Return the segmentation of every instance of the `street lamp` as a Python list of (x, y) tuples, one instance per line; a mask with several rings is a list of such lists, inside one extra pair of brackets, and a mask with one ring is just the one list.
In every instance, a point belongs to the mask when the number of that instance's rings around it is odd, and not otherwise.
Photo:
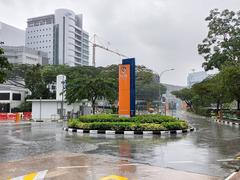
[[(166, 72), (168, 72), (168, 71), (173, 71), (173, 70), (176, 70), (174, 68), (171, 68), (171, 69), (167, 69), (163, 71), (159, 74), (159, 84), (161, 84), (161, 77)], [(159, 99), (160, 99), (159, 110), (160, 111), (160, 107), (162, 103), (162, 96), (161, 97), (160, 88), (159, 88)], [(166, 109), (165, 109), (165, 115), (166, 115)], [(166, 106), (166, 104), (165, 105)], [(166, 102), (165, 102), (166, 103)], [(166, 107), (165, 108), (166, 108)]]
[(167, 69), (163, 71), (159, 74), (159, 83), (161, 83), (161, 76), (166, 72), (176, 70), (173, 68), (169, 69)]

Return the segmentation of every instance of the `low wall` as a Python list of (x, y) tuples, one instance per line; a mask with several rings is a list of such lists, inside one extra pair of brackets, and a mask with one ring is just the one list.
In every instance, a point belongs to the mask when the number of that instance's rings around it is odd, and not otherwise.
[(0, 121), (3, 120), (3, 121), (10, 120), (25, 120), (27, 121), (31, 119), (32, 117), (32, 113), (30, 112), (20, 112), (16, 113), (0, 113)]

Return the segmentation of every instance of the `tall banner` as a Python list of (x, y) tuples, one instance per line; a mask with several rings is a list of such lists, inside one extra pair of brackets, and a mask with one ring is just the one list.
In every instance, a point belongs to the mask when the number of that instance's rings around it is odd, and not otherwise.
[(119, 65), (119, 115), (121, 115), (130, 117), (135, 116), (135, 60), (134, 58), (131, 58), (127, 59), (123, 59), (121, 65)]
[(123, 64), (119, 65), (119, 115), (128, 116), (130, 116), (130, 65), (128, 64), (124, 65)]

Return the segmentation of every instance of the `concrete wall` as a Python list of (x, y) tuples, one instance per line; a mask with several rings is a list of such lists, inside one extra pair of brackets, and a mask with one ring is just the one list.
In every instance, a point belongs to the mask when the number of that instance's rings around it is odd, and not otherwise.
[[(61, 109), (61, 102), (59, 101), (43, 101), (45, 100), (41, 101), (41, 116), (41, 120), (48, 120), (59, 119), (60, 117), (57, 111)], [(40, 118), (40, 101), (33, 101), (32, 104), (32, 119), (37, 120), (39, 120)], [(65, 102), (63, 106), (64, 112), (64, 116), (68, 115), (67, 114), (67, 112), (71, 112), (76, 113), (79, 111), (79, 104), (73, 104), (69, 105), (66, 103)]]

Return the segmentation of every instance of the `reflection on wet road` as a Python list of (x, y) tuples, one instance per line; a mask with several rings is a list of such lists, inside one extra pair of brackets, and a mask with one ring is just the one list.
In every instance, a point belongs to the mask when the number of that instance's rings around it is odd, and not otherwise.
[(31, 156), (59, 151), (74, 153), (83, 153), (105, 155), (109, 155), (116, 158), (122, 158), (132, 163), (139, 163), (162, 167), (169, 167), (174, 169), (216, 176), (224, 177), (231, 173), (234, 165), (228, 162), (227, 159), (233, 159), (240, 151), (240, 129), (236, 127), (231, 127), (218, 124), (209, 120), (193, 116), (186, 113), (180, 113), (176, 115), (181, 118), (186, 119), (198, 130), (185, 135), (165, 136), (164, 137), (154, 136), (106, 135), (82, 135), (61, 131), (62, 124), (53, 123), (31, 124), (33, 125), (6, 126), (0, 125), (0, 162), (12, 161), (25, 158)]

